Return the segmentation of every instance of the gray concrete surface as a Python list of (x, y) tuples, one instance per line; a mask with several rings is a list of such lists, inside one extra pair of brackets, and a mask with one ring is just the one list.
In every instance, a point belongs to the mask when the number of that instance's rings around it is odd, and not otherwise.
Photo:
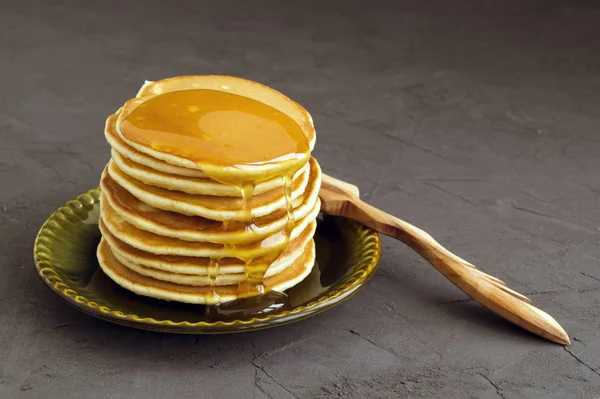
[[(120, 2), (2, 1), (0, 5), (0, 270), (0, 398), (311, 398), (600, 398), (600, 8), (595, 1), (364, 1), (239, 2), (221, 1)], [(537, 305), (554, 315), (572, 336), (573, 344), (566, 348), (545, 342), (512, 326), (478, 306), (404, 246), (386, 239), (380, 268), (370, 284), (347, 303), (318, 317), (274, 330), (230, 336), (179, 336), (138, 331), (95, 320), (63, 304), (37, 278), (31, 260), (32, 240), (46, 216), (65, 201), (95, 186), (110, 151), (101, 134), (105, 117), (133, 95), (144, 79), (203, 73), (234, 74), (269, 84), (304, 104), (313, 114), (318, 131), (316, 155), (326, 172), (358, 184), (367, 200), (424, 228), (457, 253), (531, 297)]]

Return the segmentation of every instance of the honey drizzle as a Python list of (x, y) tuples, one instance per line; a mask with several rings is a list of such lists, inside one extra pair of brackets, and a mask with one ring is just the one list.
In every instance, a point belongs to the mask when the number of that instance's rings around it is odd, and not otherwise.
[[(282, 188), (284, 196), (287, 220), (282, 230), (267, 237), (258, 242), (256, 246), (269, 246), (272, 248), (268, 254), (264, 255), (259, 259), (242, 259), (245, 263), (244, 269), (245, 281), (238, 284), (238, 294), (239, 298), (245, 298), (254, 296), (257, 294), (265, 294), (267, 291), (264, 285), (264, 277), (268, 269), (283, 252), (289, 243), (292, 232), (295, 226), (295, 221), (292, 198), (293, 176), (305, 165), (301, 165), (288, 171), (281, 177), (282, 181)], [(247, 181), (240, 184), (236, 182), (242, 197), (242, 221), (245, 225), (245, 231), (249, 234), (255, 234), (255, 221), (252, 215), (252, 198), (255, 187), (258, 183), (274, 178), (274, 173), (266, 174), (258, 181)], [(224, 184), (232, 184), (230, 182), (207, 172), (208, 176)], [(277, 242), (280, 235), (284, 237), (283, 241), (275, 245), (269, 244), (273, 241)], [(235, 250), (237, 246), (236, 244), (224, 244), (225, 247)], [(220, 297), (216, 294), (217, 300), (217, 304), (219, 304)], [(214, 288), (210, 291), (216, 292)]]
[(245, 182), (240, 188), (242, 196), (243, 204), (243, 220), (247, 225), (247, 226), (252, 224), (253, 220), (251, 212), (251, 201), (252, 197), (255, 187), (251, 182)]
[[(295, 218), (293, 210), (292, 193), (293, 178), (294, 173), (282, 176), (282, 186), (284, 194), (287, 219), (286, 223), (280, 231), (264, 239), (260, 242), (260, 246), (269, 246), (272, 241), (277, 241), (280, 236), (284, 238), (282, 242), (272, 246), (272, 250), (258, 260), (246, 259), (244, 271), (246, 278), (246, 282), (238, 284), (238, 295), (243, 298), (254, 293), (265, 293), (264, 281), (264, 277), (268, 269), (271, 265), (283, 252), (289, 243), (295, 224)], [(245, 230), (248, 231), (254, 220), (250, 220)]]
[(210, 280), (210, 284), (211, 290), (207, 294), (207, 299), (209, 303), (213, 301), (220, 304), (220, 297), (216, 290), (216, 280), (219, 275), (219, 265), (220, 259), (214, 258), (209, 259), (209, 264), (207, 268), (207, 273)]
[(292, 197), (293, 175), (283, 175), (282, 180), (285, 192), (284, 197), (285, 195), (286, 211), (287, 211), (288, 223), (292, 222), (293, 223), (295, 222), (295, 218), (293, 210)]
[[(252, 265), (252, 259), (246, 259), (245, 261), (244, 270), (246, 281), (238, 284), (238, 294), (248, 294), (254, 292), (264, 293), (263, 279), (266, 272), (267, 267), (261, 267), (261, 264), (257, 265)], [(246, 182), (240, 186), (243, 202), (243, 220), (245, 223), (245, 231), (249, 233), (253, 230), (254, 220), (251, 211), (251, 201), (253, 192), (255, 187), (252, 182)]]

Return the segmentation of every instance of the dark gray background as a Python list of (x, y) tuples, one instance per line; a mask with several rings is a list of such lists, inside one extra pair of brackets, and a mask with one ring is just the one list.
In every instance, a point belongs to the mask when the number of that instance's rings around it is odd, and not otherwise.
[[(155, 1), (142, 4), (113, 1), (81, 2), (1, 2), (0, 13), (0, 275), (0, 398), (27, 398), (269, 397), (554, 398), (600, 398), (600, 115), (600, 9), (595, 1), (337, 1), (257, 1), (248, 2)], [(476, 305), (404, 245), (385, 239), (381, 266), (367, 287), (345, 304), (310, 320), (268, 331), (231, 336), (180, 336), (137, 331), (96, 320), (65, 305), (37, 278), (31, 260), (32, 242), (40, 225), (53, 210), (76, 195), (96, 186), (110, 152), (102, 133), (105, 118), (135, 93), (145, 79), (204, 73), (233, 74), (272, 85), (303, 104), (313, 114), (319, 136), (315, 154), (326, 172), (359, 185), (366, 200), (427, 230), (454, 251), (533, 299), (534, 303), (554, 316), (573, 337), (573, 345), (566, 348), (546, 342), (515, 328)]]

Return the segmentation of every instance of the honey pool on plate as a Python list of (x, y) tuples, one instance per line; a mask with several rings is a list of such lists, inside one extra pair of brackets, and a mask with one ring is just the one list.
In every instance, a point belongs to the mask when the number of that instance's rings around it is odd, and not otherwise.
[(41, 229), (35, 242), (34, 255), (37, 271), (47, 285), (71, 305), (89, 314), (113, 322), (138, 328), (167, 332), (188, 333), (229, 333), (267, 328), (300, 320), (329, 309), (348, 298), (367, 282), (374, 272), (380, 255), (380, 242), (377, 233), (351, 220), (326, 216), (319, 222), (315, 236), (317, 261), (309, 276), (300, 283), (286, 291), (288, 302), (272, 302), (268, 297), (266, 303), (247, 302), (219, 313), (206, 312), (206, 307), (202, 305), (191, 305), (154, 299), (137, 295), (122, 288), (106, 276), (98, 266), (95, 253), (100, 237), (98, 226), (100, 190), (95, 189), (69, 202), (52, 214)]

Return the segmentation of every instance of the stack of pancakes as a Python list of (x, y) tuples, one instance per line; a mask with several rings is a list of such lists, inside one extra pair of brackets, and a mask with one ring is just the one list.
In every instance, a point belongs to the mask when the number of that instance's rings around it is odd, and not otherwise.
[[(300, 282), (310, 273), (315, 261), (315, 248), (313, 240), (320, 203), (318, 196), (321, 180), (319, 164), (308, 154), (314, 148), (315, 134), (310, 115), (300, 106), (282, 94), (265, 86), (239, 78), (220, 76), (187, 76), (146, 83), (137, 95), (106, 121), (105, 136), (112, 149), (112, 157), (101, 177), (102, 192), (100, 226), (102, 237), (97, 253), (100, 266), (109, 277), (124, 288), (144, 296), (196, 304), (216, 304), (263, 293), (267, 290), (284, 291)], [(132, 140), (123, 133), (122, 124), (136, 109), (155, 97), (174, 92), (193, 89), (220, 91), (259, 101), (289, 116), (300, 128), (306, 137), (308, 152), (306, 159), (291, 169), (286, 159), (273, 163), (260, 163), (247, 166), (223, 167), (177, 155), (185, 152), (163, 151), (162, 147)], [(286, 180), (284, 172), (294, 171)], [(259, 275), (261, 286), (255, 284)]]

